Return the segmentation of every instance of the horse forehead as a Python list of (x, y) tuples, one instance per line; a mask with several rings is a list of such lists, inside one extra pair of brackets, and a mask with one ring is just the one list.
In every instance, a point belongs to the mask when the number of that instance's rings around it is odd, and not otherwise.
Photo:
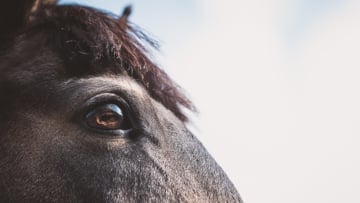
[(128, 76), (124, 75), (104, 75), (100, 76), (96, 76), (84, 78), (73, 78), (66, 80), (60, 84), (62, 89), (66, 91), (70, 91), (75, 88), (80, 88), (80, 92), (82, 89), (86, 90), (87, 94), (94, 94), (103, 92), (114, 91), (118, 90), (121, 91), (126, 92), (129, 94), (135, 95), (141, 98), (145, 98), (147, 94), (144, 89), (138, 83)]

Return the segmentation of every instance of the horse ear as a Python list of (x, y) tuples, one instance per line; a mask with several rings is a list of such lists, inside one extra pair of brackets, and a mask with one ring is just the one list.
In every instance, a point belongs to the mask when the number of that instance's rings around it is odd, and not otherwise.
[(5, 36), (10, 35), (17, 31), (30, 19), (30, 15), (34, 12), (42, 5), (56, 4), (58, 0), (2, 0), (0, 7), (0, 36)]
[(132, 7), (133, 6), (129, 5), (125, 7), (122, 14), (120, 18), (121, 20), (125, 20), (127, 21), (129, 16), (131, 15), (132, 11)]

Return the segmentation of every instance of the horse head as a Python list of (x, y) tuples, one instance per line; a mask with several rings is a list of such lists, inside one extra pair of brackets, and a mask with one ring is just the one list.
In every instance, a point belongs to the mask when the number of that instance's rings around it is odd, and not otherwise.
[(203, 146), (186, 127), (187, 117), (183, 109), (195, 110), (194, 106), (181, 89), (167, 74), (154, 63), (146, 47), (157, 45), (127, 19), (132, 9), (126, 8), (120, 17), (108, 14), (93, 8), (76, 5), (58, 5), (56, 1), (26, 0), (4, 0), (0, 9), (0, 198), (0, 202), (241, 202), (240, 197), (232, 183)]

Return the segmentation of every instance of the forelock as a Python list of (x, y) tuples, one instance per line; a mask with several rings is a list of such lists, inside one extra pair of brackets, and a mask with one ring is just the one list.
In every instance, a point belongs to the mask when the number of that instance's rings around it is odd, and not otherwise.
[(145, 88), (153, 98), (161, 103), (183, 121), (187, 121), (187, 118), (181, 109), (184, 107), (194, 111), (194, 106), (182, 91), (180, 87), (161, 69), (152, 61), (150, 55), (145, 46), (157, 48), (157, 44), (125, 18), (118, 17), (92, 8), (73, 5), (49, 5), (37, 10), (31, 17), (31, 20), (23, 30), (26, 35), (39, 34), (46, 36), (46, 44), (53, 49), (55, 53), (58, 53), (64, 64), (65, 70), (67, 77), (82, 77), (92, 75), (98, 75), (106, 73), (119, 74), (127, 74), (133, 78)]

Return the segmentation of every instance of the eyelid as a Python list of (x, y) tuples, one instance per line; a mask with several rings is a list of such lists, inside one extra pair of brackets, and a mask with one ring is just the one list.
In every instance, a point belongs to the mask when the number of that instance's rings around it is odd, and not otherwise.
[(92, 97), (85, 102), (85, 108), (87, 107), (91, 107), (95, 105), (100, 105), (104, 103), (114, 102), (116, 103), (120, 103), (120, 105), (126, 105), (127, 108), (128, 106), (128, 102), (120, 96), (116, 94), (112, 93), (103, 93)]

